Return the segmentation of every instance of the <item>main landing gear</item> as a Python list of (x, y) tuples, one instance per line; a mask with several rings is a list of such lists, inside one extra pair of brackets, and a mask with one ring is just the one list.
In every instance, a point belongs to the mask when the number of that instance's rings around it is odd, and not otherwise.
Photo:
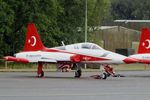
[(76, 78), (80, 78), (82, 74), (81, 66), (80, 66), (77, 64), (73, 64), (73, 68), (76, 68), (75, 75), (74, 77)]
[(111, 74), (111, 76), (115, 76), (115, 73), (113, 68), (108, 65), (103, 65), (104, 67), (105, 73), (106, 71), (108, 78)]
[(43, 63), (39, 62), (38, 64), (37, 77), (37, 78), (41, 78), (44, 77), (44, 72), (42, 68), (43, 67)]
[(94, 77), (96, 79), (105, 79), (110, 76), (115, 77), (125, 77), (123, 75), (117, 74), (115, 73), (113, 67), (112, 67), (109, 65), (103, 65), (104, 69), (104, 73), (103, 73), (99, 75), (94, 75), (90, 77)]

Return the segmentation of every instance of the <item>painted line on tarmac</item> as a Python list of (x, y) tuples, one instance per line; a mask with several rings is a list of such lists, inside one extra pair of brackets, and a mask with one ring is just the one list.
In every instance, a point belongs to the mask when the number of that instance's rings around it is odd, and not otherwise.
[(88, 94), (84, 93), (86, 94), (83, 93), (79, 94), (81, 93), (73, 94), (65, 94), (61, 93), (63, 94), (49, 94), (43, 95), (45, 94), (41, 95), (42, 94), (38, 95), (40, 94), (36, 95), (0, 95), (0, 97), (44, 97), (59, 96), (113, 96), (117, 95), (128, 96), (149, 96), (150, 98), (150, 93), (86, 93)]

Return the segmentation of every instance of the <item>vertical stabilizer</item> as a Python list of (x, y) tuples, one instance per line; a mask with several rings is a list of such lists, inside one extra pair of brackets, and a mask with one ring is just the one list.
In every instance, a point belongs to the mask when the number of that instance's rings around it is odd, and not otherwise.
[(38, 33), (36, 28), (34, 24), (33, 23), (29, 23), (27, 27), (26, 38), (24, 47), (24, 51), (34, 51), (43, 50), (45, 48), (44, 45), (43, 45)]
[(138, 53), (150, 53), (150, 30), (146, 28), (143, 28), (142, 31), (141, 35), (140, 40), (138, 51)]

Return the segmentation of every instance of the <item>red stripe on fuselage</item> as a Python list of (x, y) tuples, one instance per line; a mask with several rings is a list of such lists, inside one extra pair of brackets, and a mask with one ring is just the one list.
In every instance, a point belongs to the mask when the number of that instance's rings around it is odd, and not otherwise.
[(64, 53), (77, 55), (81, 57), (81, 61), (96, 61), (107, 60), (111, 60), (109, 59), (103, 58), (91, 56), (80, 54), (75, 53), (71, 52), (69, 52), (61, 50), (49, 48), (46, 48), (42, 51), (49, 52), (57, 52)]

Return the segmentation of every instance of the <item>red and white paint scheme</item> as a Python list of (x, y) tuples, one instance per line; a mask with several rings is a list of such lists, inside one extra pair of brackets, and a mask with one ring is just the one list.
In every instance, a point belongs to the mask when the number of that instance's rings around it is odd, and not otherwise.
[[(76, 68), (75, 77), (80, 77), (81, 75), (81, 69), (79, 65), (81, 63), (95, 63), (108, 65), (111, 64), (133, 63), (137, 62), (137, 60), (112, 52), (105, 50), (99, 46), (93, 43), (80, 43), (68, 45), (58, 46), (60, 47), (48, 48), (44, 47), (39, 36), (36, 28), (34, 24), (33, 23), (29, 23), (31, 24), (28, 24), (27, 30), (25, 43), (23, 51), (15, 54), (14, 56), (15, 57), (9, 56), (4, 57), (6, 61), (11, 61), (25, 63), (38, 63), (38, 72), (37, 70), (38, 77), (43, 77), (44, 75), (42, 68), (43, 63), (56, 63), (61, 65), (61, 67), (63, 63), (64, 67), (66, 65), (70, 65)], [(103, 76), (104, 80), (107, 77), (106, 74), (103, 74), (104, 78)]]
[(133, 58), (139, 60), (139, 63), (150, 64), (150, 30), (147, 28), (143, 28), (141, 34), (140, 41), (138, 49), (138, 53), (134, 55), (128, 56), (131, 58)]

